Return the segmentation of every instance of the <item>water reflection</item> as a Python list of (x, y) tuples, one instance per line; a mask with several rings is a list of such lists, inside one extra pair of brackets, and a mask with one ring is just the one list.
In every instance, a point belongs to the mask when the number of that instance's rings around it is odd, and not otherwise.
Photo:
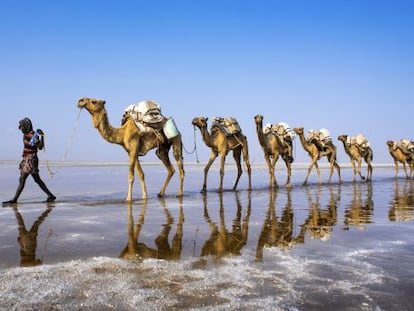
[(337, 205), (340, 199), (341, 186), (338, 184), (338, 191), (336, 195), (335, 195), (333, 190), (333, 186), (328, 186), (329, 192), (329, 198), (328, 203), (325, 208), (321, 208), (321, 186), (318, 186), (313, 199), (309, 189), (307, 189), (307, 196), (309, 204), (309, 213), (308, 217), (305, 222), (306, 229), (311, 239), (319, 239), (323, 241), (329, 240), (332, 234), (333, 228), (337, 221)]
[[(34, 266), (42, 264), (43, 258), (43, 254), (39, 257), (41, 258), (36, 258), (37, 245), (38, 231), (42, 223), (46, 218), (52, 210), (52, 206), (48, 205), (46, 209), (37, 219), (31, 226), (30, 230), (27, 230), (25, 224), (24, 219), (16, 206), (13, 207), (18, 226), (18, 230), (19, 234), (17, 239), (20, 247), (20, 256), (21, 254), (20, 265), (23, 266)], [(46, 249), (47, 244), (47, 240), (50, 236), (50, 232), (46, 239), (43, 251), (44, 252)]]
[(203, 195), (204, 209), (204, 217), (209, 226), (210, 231), (210, 235), (203, 245), (201, 252), (201, 256), (213, 255), (215, 258), (219, 258), (223, 256), (235, 255), (239, 255), (242, 248), (246, 245), (248, 237), (248, 229), (251, 210), (251, 193), (248, 194), (248, 204), (246, 214), (242, 222), (242, 204), (241, 204), (238, 191), (235, 194), (237, 208), (235, 217), (232, 223), (232, 231), (227, 231), (225, 220), (225, 213), (223, 201), (223, 193), (219, 191), (219, 213), (220, 223), (216, 224), (212, 219), (209, 214), (207, 203), (207, 195)]
[(400, 187), (400, 180), (395, 179), (394, 188), (394, 196), (390, 204), (390, 209), (388, 215), (390, 221), (408, 221), (414, 219), (414, 188), (412, 180), (405, 180), (401, 181), (403, 187)]
[(144, 222), (147, 209), (147, 202), (144, 202), (141, 207), (141, 211), (137, 222), (134, 226), (132, 204), (128, 204), (128, 243), (121, 253), (119, 257), (129, 260), (138, 260), (144, 258), (152, 258), (172, 260), (177, 260), (181, 258), (183, 230), (184, 216), (182, 201), (180, 197), (179, 215), (176, 225), (176, 232), (170, 244), (169, 237), (174, 221), (174, 219), (166, 205), (165, 199), (161, 198), (159, 200), (163, 209), (166, 219), (166, 223), (161, 226), (161, 231), (155, 239), (155, 248), (150, 247), (146, 244), (138, 241)]
[(276, 200), (278, 192), (269, 191), (269, 200), (268, 207), (266, 214), (258, 240), (256, 251), (256, 261), (263, 261), (263, 248), (276, 247), (286, 250), (294, 246), (294, 245), (304, 243), (304, 236), (306, 227), (302, 225), (298, 235), (294, 237), (294, 214), (292, 209), (291, 190), (287, 188), (287, 199), (286, 204), (281, 213), (280, 220), (276, 213)]
[[(372, 217), (374, 209), (374, 202), (372, 196), (373, 191), (371, 183), (366, 183), (362, 184), (358, 183), (353, 183), (353, 190), (352, 195), (351, 202), (347, 208), (345, 208), (345, 215), (344, 224), (348, 226), (359, 226), (372, 223)], [(365, 200), (362, 198), (364, 193)]]

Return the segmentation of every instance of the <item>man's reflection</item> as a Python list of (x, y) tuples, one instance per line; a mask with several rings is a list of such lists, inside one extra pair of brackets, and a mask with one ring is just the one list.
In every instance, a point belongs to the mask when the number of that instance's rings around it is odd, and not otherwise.
[(20, 247), (20, 253), (21, 257), (20, 264), (22, 266), (34, 266), (42, 264), (42, 259), (36, 258), (37, 243), (38, 231), (40, 226), (52, 210), (52, 206), (48, 206), (45, 211), (41, 214), (33, 224), (29, 231), (26, 228), (24, 220), (21, 214), (16, 206), (13, 207), (18, 225), (18, 229), (19, 233), (18, 240)]
[(327, 186), (329, 190), (329, 200), (326, 208), (321, 208), (320, 206), (321, 186), (318, 187), (315, 193), (316, 200), (312, 199), (312, 197), (309, 192), (309, 188), (307, 188), (307, 195), (309, 203), (309, 215), (305, 222), (306, 229), (311, 239), (319, 239), (323, 241), (327, 241), (331, 237), (333, 228), (337, 221), (337, 203), (340, 198), (340, 186), (339, 184), (338, 193), (335, 197), (333, 190), (333, 186)]
[[(372, 219), (374, 204), (372, 197), (372, 183), (363, 184), (359, 183), (353, 183), (353, 190), (352, 199), (349, 207), (345, 209), (345, 217), (344, 221), (345, 225), (349, 225), (360, 226), (360, 225), (372, 223)], [(366, 200), (363, 200), (363, 193), (365, 190), (362, 190), (362, 187), (366, 187), (366, 196)]]
[(403, 184), (401, 190), (400, 184), (400, 180), (396, 179), (394, 189), (394, 197), (390, 204), (391, 206), (388, 215), (390, 221), (408, 221), (414, 219), (414, 186), (412, 180), (405, 180), (401, 181)]
[(223, 193), (218, 193), (220, 204), (220, 222), (218, 226), (211, 218), (208, 211), (207, 202), (207, 195), (205, 194), (203, 198), (204, 206), (204, 216), (210, 228), (210, 236), (202, 247), (201, 256), (213, 255), (217, 258), (224, 256), (239, 255), (242, 248), (246, 245), (248, 237), (248, 228), (251, 209), (251, 193), (248, 194), (248, 205), (245, 217), (241, 222), (242, 214), (242, 207), (238, 192), (235, 193), (237, 207), (236, 216), (233, 221), (232, 227), (232, 231), (230, 232), (226, 229), (223, 199)]
[(141, 242), (139, 242), (139, 237), (145, 218), (148, 203), (144, 202), (141, 208), (141, 212), (137, 222), (134, 227), (134, 223), (132, 209), (132, 204), (129, 204), (128, 209), (128, 242), (126, 247), (121, 253), (119, 257), (130, 260), (137, 260), (143, 258), (152, 258), (172, 260), (180, 259), (182, 248), (182, 241), (184, 217), (182, 202), (180, 200), (179, 215), (176, 227), (176, 232), (170, 245), (169, 240), (169, 236), (174, 220), (167, 206), (164, 198), (159, 198), (160, 202), (163, 208), (166, 218), (166, 223), (162, 225), (162, 229), (159, 235), (156, 237), (155, 242), (156, 248), (152, 248)]
[(256, 252), (256, 261), (263, 261), (263, 251), (264, 247), (277, 247), (283, 250), (287, 250), (293, 247), (294, 245), (304, 243), (305, 226), (301, 226), (301, 229), (299, 233), (295, 238), (294, 233), (294, 214), (292, 209), (291, 190), (287, 188), (287, 199), (285, 207), (282, 211), (280, 219), (278, 217), (276, 213), (276, 204), (277, 192), (269, 191), (269, 199), (268, 208), (266, 212), (266, 215), (258, 241)]

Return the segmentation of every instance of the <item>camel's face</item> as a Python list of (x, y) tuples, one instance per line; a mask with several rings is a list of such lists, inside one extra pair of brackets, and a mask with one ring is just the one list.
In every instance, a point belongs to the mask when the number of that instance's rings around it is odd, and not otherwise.
[(208, 118), (206, 117), (196, 117), (192, 120), (192, 124), (195, 126), (197, 126), (201, 128), (202, 127), (207, 127), (207, 122)]
[(304, 133), (304, 128), (295, 128), (293, 129), (296, 134), (300, 135)]
[(395, 143), (391, 140), (388, 140), (386, 143), (388, 147), (392, 147), (394, 144)]
[(348, 136), (349, 135), (339, 135), (337, 139), (338, 139), (338, 140), (343, 142), (347, 140)]
[(259, 123), (263, 121), (263, 116), (261, 115), (256, 115), (254, 118), (256, 123)]
[(78, 102), (77, 106), (82, 109), (83, 108), (84, 108), (90, 112), (92, 114), (96, 112), (102, 111), (104, 108), (105, 102), (104, 100), (88, 98), (81, 98)]

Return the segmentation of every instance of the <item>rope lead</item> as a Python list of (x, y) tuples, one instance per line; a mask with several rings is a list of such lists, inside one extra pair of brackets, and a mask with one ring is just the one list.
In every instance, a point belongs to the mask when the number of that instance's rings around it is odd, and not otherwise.
[(192, 151), (190, 152), (187, 151), (184, 145), (183, 143), (183, 148), (186, 153), (189, 154), (193, 154), (195, 151), (196, 159), (196, 163), (200, 163), (198, 156), (197, 148), (196, 143), (196, 126), (194, 126), (194, 130), (193, 134), (194, 133), (193, 137), (194, 141), (194, 146)]
[(50, 176), (51, 177), (52, 177), (60, 171), (62, 167), (62, 164), (65, 162), (68, 155), (68, 153), (72, 145), (74, 136), (79, 125), (80, 116), (81, 112), (82, 109), (79, 109), (79, 112), (77, 118), (75, 122), (75, 125), (73, 129), (66, 148), (63, 158), (61, 163), (54, 172), (52, 170), (50, 166), (49, 162), (47, 158), (46, 151), (46, 147), (45, 145), (43, 149), (45, 153), (45, 160), (47, 169)]

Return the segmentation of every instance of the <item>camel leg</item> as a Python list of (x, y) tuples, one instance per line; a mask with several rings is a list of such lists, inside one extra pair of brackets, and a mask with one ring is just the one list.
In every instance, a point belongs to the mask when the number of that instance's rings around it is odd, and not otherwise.
[(275, 175), (275, 166), (277, 162), (278, 158), (278, 156), (275, 156), (271, 159), (269, 159), (269, 171), (271, 178), (269, 186), (270, 189), (274, 188), (277, 189), (278, 187), (277, 179)]
[(265, 154), (265, 160), (267, 164), (268, 168), (269, 176), (269, 189), (273, 189), (272, 188), (274, 185), (276, 187), (277, 185), (274, 174), (274, 171), (272, 169), (272, 163), (269, 154)]
[(372, 177), (372, 166), (370, 161), (368, 161), (370, 160), (366, 161), (367, 165), (367, 179), (365, 180), (370, 181), (371, 181)]
[[(134, 158), (136, 158), (135, 165), (139, 179), (140, 179), (142, 195), (142, 199), (147, 199), (147, 193), (145, 180), (145, 176), (139, 160), (135, 155)], [(131, 174), (131, 168), (130, 166), (129, 181), (129, 187), (127, 199), (128, 202), (132, 201), (132, 187), (134, 180), (134, 174), (133, 163), (132, 165), (132, 177)]]
[(219, 172), (220, 176), (220, 180), (219, 187), (218, 191), (221, 192), (223, 191), (223, 184), (224, 176), (225, 162), (226, 154), (224, 153), (225, 154), (221, 154), (220, 165), (220, 170)]
[(252, 188), (251, 185), (251, 166), (249, 160), (249, 158), (247, 141), (246, 139), (243, 144), (242, 150), (243, 154), (243, 158), (247, 169), (248, 179), (248, 188), (249, 192)]
[(355, 160), (351, 158), (351, 162), (353, 169), (353, 182), (356, 182), (356, 176), (357, 172), (355, 162)]
[(409, 178), (408, 173), (406, 168), (406, 164), (404, 160), (402, 163), (403, 164), (403, 168), (405, 173), (406, 178)]
[(338, 183), (342, 183), (341, 178), (340, 166), (339, 165), (336, 161), (335, 159), (334, 165), (337, 171), (338, 177)]
[[(236, 163), (237, 169), (237, 177), (233, 187), (233, 191), (236, 190), (241, 174), (242, 176), (241, 157), (241, 149), (239, 148), (237, 148), (233, 150), (233, 157)], [(226, 158), (222, 156), (222, 163), (223, 171), (223, 175), (224, 177), (224, 158)], [(221, 183), (223, 178), (222, 176), (220, 171), (221, 181)]]
[(315, 167), (317, 172), (319, 183), (320, 184), (322, 184), (322, 180), (320, 171), (319, 166), (317, 161), (315, 161)]
[(316, 169), (318, 175), (319, 183), (323, 183), (322, 182), (318, 165), (317, 164), (318, 157), (317, 156), (313, 158), (307, 172), (307, 174), (303, 183), (303, 185), (307, 185), (308, 178), (311, 173), (312, 170), (315, 165)]
[(397, 160), (394, 159), (394, 161), (395, 167), (394, 165), (395, 169), (395, 178), (397, 178), (398, 174), (398, 169), (399, 171), (398, 167), (398, 163)]
[(207, 164), (204, 169), (204, 180), (202, 190), (201, 192), (206, 192), (207, 177), (208, 173), (209, 170), (213, 162), (214, 162), (218, 155), (218, 153), (214, 151), (213, 150), (210, 156), (209, 162)]
[(291, 164), (288, 159), (286, 162), (285, 160), (285, 162), (287, 169), (287, 179), (285, 185), (286, 187), (290, 188), (291, 186)]
[(164, 149), (161, 147), (162, 148), (158, 148), (156, 154), (158, 157), (162, 162), (167, 169), (167, 176), (163, 185), (158, 195), (158, 197), (162, 197), (165, 195), (165, 191), (171, 179), (175, 172), (175, 170), (169, 158), (168, 154), (168, 150)]
[(362, 164), (362, 160), (360, 157), (358, 160), (357, 158), (358, 166), (358, 173), (361, 179), (364, 180), (365, 180), (365, 176), (362, 175), (362, 167), (361, 169)]
[(173, 154), (176, 160), (180, 176), (180, 184), (178, 194), (179, 197), (183, 196), (183, 185), (185, 173), (184, 169), (182, 151), (182, 147), (181, 136), (179, 142), (180, 143), (177, 143), (173, 142)]
[(335, 161), (330, 161), (330, 171), (328, 181), (328, 183), (331, 183), (331, 179), (333, 174), (334, 162)]

